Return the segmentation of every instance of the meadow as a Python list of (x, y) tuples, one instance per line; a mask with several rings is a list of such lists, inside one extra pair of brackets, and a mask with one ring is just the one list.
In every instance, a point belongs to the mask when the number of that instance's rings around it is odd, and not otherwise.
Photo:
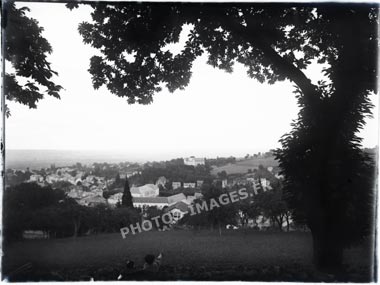
[[(44, 240), (32, 240), (15, 242), (4, 247), (5, 255), (3, 259), (3, 277), (9, 275), (10, 281), (41, 280), (89, 280), (92, 276), (96, 280), (115, 280), (123, 265), (126, 260), (133, 260), (138, 267), (142, 267), (144, 255), (163, 253), (162, 274), (156, 279), (165, 280), (246, 280), (269, 281), (359, 281), (364, 282), (370, 279), (370, 260), (371, 252), (363, 245), (346, 251), (345, 257), (346, 271), (340, 276), (335, 276), (318, 272), (312, 266), (311, 234), (307, 232), (262, 232), (247, 230), (225, 230), (221, 237), (217, 231), (202, 231), (174, 230), (165, 232), (147, 232), (136, 235), (130, 235), (124, 240), (120, 234), (104, 234), (75, 238)], [(12, 273), (18, 268), (27, 263), (30, 268), (16, 274)]]
[(217, 173), (224, 171), (228, 174), (243, 174), (248, 172), (248, 170), (252, 170), (256, 169), (261, 165), (265, 167), (265, 168), (269, 166), (278, 166), (278, 161), (275, 160), (274, 157), (263, 158), (259, 157), (261, 158), (254, 158), (246, 159), (239, 161), (235, 163), (230, 163), (226, 165), (218, 167), (214, 167), (211, 172), (213, 175), (217, 175)]

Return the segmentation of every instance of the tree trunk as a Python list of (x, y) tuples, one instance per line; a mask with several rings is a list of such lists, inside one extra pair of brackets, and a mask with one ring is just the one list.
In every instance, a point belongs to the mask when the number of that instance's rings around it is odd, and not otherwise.
[(80, 220), (78, 221), (74, 220), (74, 231), (73, 236), (75, 239), (78, 235), (79, 230), (80, 226)]
[(287, 232), (291, 231), (290, 230), (290, 225), (289, 216), (287, 213), (286, 218), (287, 228)]
[(278, 226), (280, 231), (282, 231), (282, 217), (274, 216), (273, 219), (273, 227), (275, 227), (275, 223), (277, 222)]
[(326, 233), (318, 233), (312, 232), (313, 238), (313, 260), (316, 267), (320, 270), (333, 273), (340, 270), (342, 268), (343, 254), (343, 247), (340, 241), (330, 236)]

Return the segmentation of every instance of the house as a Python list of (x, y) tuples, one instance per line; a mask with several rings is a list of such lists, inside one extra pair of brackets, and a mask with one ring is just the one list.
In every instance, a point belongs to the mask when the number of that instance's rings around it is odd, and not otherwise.
[(121, 179), (129, 178), (127, 176), (128, 173), (126, 172), (119, 172), (119, 175)]
[(158, 207), (156, 208), (161, 209), (165, 207), (165, 206), (169, 206), (168, 197), (133, 197), (133, 206), (137, 208)]
[(201, 193), (195, 192), (193, 196), (190, 195), (186, 197), (186, 200), (184, 201), (183, 202), (189, 205), (193, 203), (194, 201), (194, 200), (202, 198), (204, 196)]
[(122, 200), (123, 193), (117, 193), (113, 195), (112, 195), (107, 199), (107, 203), (111, 206), (116, 206), (116, 205), (119, 201), (121, 204)]
[(103, 190), (98, 186), (96, 186), (94, 185), (90, 187), (91, 192), (94, 194), (99, 196), (103, 196)]
[(93, 183), (96, 179), (97, 178), (93, 175), (88, 175), (90, 176), (87, 176), (85, 180), (89, 183)]
[(190, 182), (186, 183), (184, 183), (183, 186), (183, 188), (195, 188), (196, 187), (196, 183)]
[(56, 174), (51, 174), (46, 177), (46, 181), (50, 184), (51, 184), (60, 180), (60, 177)]
[(173, 190), (180, 188), (182, 186), (181, 183), (182, 182), (172, 182), (172, 186)]
[(85, 173), (82, 171), (78, 171), (75, 176), (75, 179), (82, 179), (82, 175), (83, 177)]
[(172, 205), (176, 203), (181, 201), (185, 201), (186, 200), (186, 196), (182, 193), (181, 193), (167, 197), (168, 199), (169, 206), (170, 205)]
[(166, 182), (167, 184), (167, 179), (163, 176), (162, 176), (158, 178), (156, 182), (156, 186), (160, 187), (158, 186), (162, 185), (160, 186), (165, 187)]
[(151, 184), (145, 184), (145, 185), (138, 187), (133, 186), (130, 190), (133, 197), (157, 197), (159, 194), (159, 188), (157, 185)]
[(194, 167), (198, 165), (205, 165), (205, 159), (203, 158), (196, 158), (193, 156), (192, 156), (188, 158), (184, 158), (184, 164), (187, 165), (194, 166)]
[(178, 194), (167, 197), (133, 197), (133, 203), (134, 207), (141, 208), (152, 207), (156, 207), (159, 209), (161, 209), (165, 207), (170, 206), (182, 201), (186, 201), (186, 197), (182, 192)]
[(133, 185), (130, 189), (130, 190), (132, 197), (142, 197), (142, 193), (140, 191), (139, 187), (135, 187)]
[(83, 206), (94, 207), (99, 205), (106, 204), (107, 203), (106, 199), (102, 196), (96, 195), (92, 195), (88, 196), (79, 200), (77, 200), (78, 204), (79, 204)]
[(204, 181), (202, 180), (197, 180), (196, 184), (198, 185), (196, 186), (200, 188), (203, 184)]
[(41, 175), (36, 174), (32, 174), (29, 179), (29, 182), (42, 182), (44, 181), (44, 177)]
[(130, 172), (127, 172), (126, 174), (127, 178), (131, 178), (129, 177), (136, 175), (140, 175), (141, 173), (141, 171), (134, 171)]
[(74, 181), (74, 185), (82, 185), (82, 181), (83, 182), (81, 178), (78, 178)]
[(189, 205), (181, 201), (169, 206), (166, 210), (166, 212), (170, 212), (175, 222), (183, 218), (189, 211)]
[(90, 196), (94, 196), (95, 195), (91, 192), (84, 191), (82, 187), (80, 186), (76, 186), (76, 187), (70, 190), (67, 194), (68, 197), (75, 199), (82, 199), (82, 198)]

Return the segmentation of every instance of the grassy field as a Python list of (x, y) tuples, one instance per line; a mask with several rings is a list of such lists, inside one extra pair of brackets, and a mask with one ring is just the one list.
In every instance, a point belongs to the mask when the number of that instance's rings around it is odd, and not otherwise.
[(272, 157), (268, 158), (253, 158), (245, 160), (239, 161), (233, 164), (228, 164), (224, 166), (218, 167), (213, 168), (211, 173), (215, 176), (218, 172), (225, 171), (228, 173), (226, 174), (232, 174), (247, 173), (249, 169), (257, 169), (259, 165), (263, 165), (264, 167), (273, 166), (278, 166), (278, 162), (273, 158), (275, 157)]
[[(198, 232), (179, 230), (166, 232), (147, 232), (122, 239), (120, 234), (104, 234), (77, 238), (25, 241), (13, 243), (5, 247), (5, 255), (3, 259), (3, 273), (7, 274), (25, 263), (31, 263), (36, 270), (59, 272), (63, 270), (70, 273), (68, 278), (75, 280), (81, 279), (78, 274), (77, 278), (73, 272), (93, 272), (100, 268), (120, 268), (124, 259), (134, 260), (137, 266), (141, 266), (145, 255), (149, 253), (157, 254), (163, 251), (163, 269), (185, 271), (203, 270), (205, 272), (215, 271), (222, 272), (226, 270), (243, 271), (256, 270), (253, 279), (263, 270), (274, 277), (272, 270), (292, 267), (298, 272), (300, 265), (307, 272), (312, 272), (311, 257), (311, 237), (309, 233), (300, 232), (280, 233), (261, 232), (251, 231), (246, 232), (238, 231), (227, 231), (221, 236), (215, 231), (202, 231)], [(368, 252), (359, 247), (346, 252), (345, 261), (350, 268), (359, 268), (368, 266)], [(192, 278), (187, 275), (177, 271), (176, 276), (181, 279)], [(298, 277), (291, 275), (287, 277), (297, 279)], [(212, 276), (208, 276), (212, 279), (219, 279)], [(253, 280), (247, 277), (242, 279)], [(199, 279), (207, 279), (207, 274), (205, 277)], [(240, 279), (239, 275), (234, 279)]]

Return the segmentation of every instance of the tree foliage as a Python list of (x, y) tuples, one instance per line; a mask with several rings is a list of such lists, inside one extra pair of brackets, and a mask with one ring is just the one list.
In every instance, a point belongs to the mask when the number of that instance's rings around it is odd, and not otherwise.
[[(129, 103), (150, 103), (163, 84), (171, 91), (184, 88), (190, 81), (192, 63), (196, 58), (206, 52), (208, 56), (208, 64), (232, 73), (234, 62), (240, 62), (246, 66), (248, 75), (262, 82), (274, 83), (278, 80), (288, 79), (296, 83), (304, 93), (311, 93), (304, 91), (323, 89), (324, 85), (317, 86), (312, 84), (303, 72), (313, 59), (333, 66), (337, 60), (340, 46), (339, 37), (345, 29), (342, 24), (350, 18), (357, 24), (355, 28), (361, 49), (357, 59), (363, 72), (358, 79), (366, 83), (366, 90), (374, 90), (376, 85), (376, 10), (366, 6), (352, 5), (341, 6), (321, 5), (316, 7), (306, 6), (257, 4), (169, 3), (122, 3), (114, 5), (93, 4), (94, 10), (92, 14), (93, 22), (80, 24), (79, 31), (85, 42), (100, 50), (101, 54), (91, 58), (90, 71), (95, 89), (105, 85), (111, 92), (121, 97), (127, 97)], [(166, 48), (167, 44), (178, 43), (182, 29), (185, 24), (192, 26), (182, 51), (175, 55)], [(326, 69), (326, 73), (331, 75), (331, 69)]]
[[(281, 187), (277, 187), (272, 190), (268, 190), (264, 192), (259, 193), (255, 198), (254, 203), (259, 210), (262, 215), (268, 218), (272, 221), (273, 225), (278, 227), (279, 230), (282, 230), (284, 221), (285, 222), (288, 216), (290, 216), (289, 209), (286, 201), (283, 196), (283, 192)], [(288, 229), (289, 231), (289, 224)]]
[(34, 183), (24, 183), (7, 188), (4, 194), (3, 222), (4, 238), (5, 241), (13, 241), (22, 238), (22, 234), (26, 230), (44, 231), (50, 238), (70, 237), (74, 237), (91, 233), (115, 232), (119, 232), (121, 228), (140, 221), (140, 214), (134, 209), (124, 207), (112, 209), (102, 205), (94, 207), (88, 207), (80, 205), (73, 199), (66, 197), (62, 190), (56, 190), (49, 187), (42, 187)]
[[(12, 68), (7, 68), (7, 72), (4, 76), (4, 91), (6, 99), (10, 101), (14, 101), (26, 105), (30, 108), (37, 108), (37, 102), (43, 98), (45, 94), (59, 99), (62, 86), (56, 84), (52, 81), (52, 77), (59, 74), (52, 69), (47, 57), (52, 52), (52, 48), (48, 41), (42, 35), (43, 29), (36, 20), (27, 16), (26, 12), (30, 10), (27, 7), (17, 8), (13, 1), (4, 2), (4, 11), (3, 26), (5, 29), (4, 37), (5, 41), (4, 46), (4, 55), (7, 65), (9, 62)], [(10, 114), (8, 109), (7, 114)]]
[(154, 165), (150, 166), (146, 165), (140, 174), (136, 174), (130, 178), (131, 183), (139, 185), (148, 184), (155, 184), (159, 177), (163, 176), (171, 182), (195, 182), (198, 180), (205, 180), (210, 178), (210, 167), (202, 165), (192, 166), (184, 165), (182, 159), (182, 164), (177, 164), (168, 162), (162, 163), (158, 165)]
[(133, 204), (133, 200), (132, 195), (131, 193), (128, 179), (126, 177), (125, 182), (124, 189), (121, 204), (124, 207), (133, 209), (134, 208)]
[(64, 198), (64, 192), (60, 190), (54, 190), (49, 187), (42, 187), (34, 183), (24, 183), (7, 188), (4, 192), (3, 201), (3, 220), (4, 240), (20, 238), (23, 230), (28, 229), (28, 226), (31, 225), (31, 217), (36, 210), (58, 204), (58, 201)]

